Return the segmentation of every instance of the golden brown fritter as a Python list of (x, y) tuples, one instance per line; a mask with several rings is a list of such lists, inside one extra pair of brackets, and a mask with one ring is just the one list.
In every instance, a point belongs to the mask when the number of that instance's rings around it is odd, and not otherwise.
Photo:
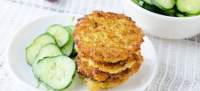
[(90, 77), (86, 77), (86, 76), (81, 74), (82, 77), (84, 77), (84, 82), (85, 80), (87, 85), (90, 89), (90, 91), (97, 91), (99, 89), (106, 89), (115, 87), (121, 84), (127, 80), (128, 80), (129, 77), (134, 74), (138, 71), (142, 62), (142, 60), (133, 65), (131, 69), (127, 70), (122, 73), (111, 75), (110, 78), (105, 81), (98, 81)]
[(75, 32), (74, 30), (73, 35), (75, 42), (75, 43), (78, 49), (78, 54), (82, 56), (87, 58), (89, 57), (94, 60), (100, 62), (109, 62), (113, 63), (118, 62), (118, 61), (127, 59), (131, 53), (140, 49), (141, 42), (143, 41), (143, 35), (140, 29), (136, 26), (134, 21), (132, 21), (130, 17), (125, 16), (122, 14), (117, 14), (109, 12), (105, 12), (97, 11), (90, 14), (79, 20), (75, 27)]
[(113, 74), (121, 72), (127, 69), (127, 68), (131, 68), (134, 63), (136, 63), (137, 60), (141, 60), (142, 56), (141, 58), (140, 52), (137, 52), (135, 53), (127, 59), (124, 61), (120, 61), (116, 63), (111, 63), (101, 62), (97, 62), (91, 59), (87, 58), (79, 57), (81, 60), (82, 61), (87, 61), (89, 66), (96, 68), (104, 72), (105, 72)]
[(78, 70), (79, 74), (88, 78), (90, 78), (100, 82), (111, 81), (115, 80), (116, 79), (128, 79), (129, 76), (138, 71), (140, 66), (143, 61), (143, 60), (141, 57), (140, 60), (137, 60), (136, 63), (135, 63), (130, 67), (132, 68), (127, 68), (127, 69), (119, 73), (113, 74), (109, 74), (111, 73), (104, 72), (96, 68), (89, 66), (87, 61), (83, 61), (78, 58), (77, 57), (76, 63), (77, 61)]
[(97, 80), (98, 81), (104, 81), (108, 79), (109, 75), (104, 72), (100, 71), (99, 70), (89, 66), (87, 62), (82, 61), (78, 58), (77, 57), (76, 61), (78, 69), (78, 70), (79, 75), (84, 75), (82, 76), (93, 78)]

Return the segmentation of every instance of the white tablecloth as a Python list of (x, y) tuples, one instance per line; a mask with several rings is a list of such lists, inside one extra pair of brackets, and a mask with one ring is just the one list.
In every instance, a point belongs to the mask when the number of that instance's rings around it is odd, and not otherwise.
[[(8, 72), (6, 64), (5, 53), (8, 43), (12, 34), (16, 31), (22, 26), (35, 19), (45, 16), (57, 14), (74, 14), (78, 15), (87, 13), (93, 10), (110, 10), (118, 12), (123, 12), (123, 7), (120, 2), (124, 1), (122, 0), (65, 0), (60, 0), (60, 2), (53, 4), (47, 2), (43, 0), (1, 0), (0, 3), (0, 91), (30, 91), (30, 88), (22, 86), (13, 79), (11, 74)], [(199, 62), (200, 56), (200, 45), (198, 42), (200, 41), (200, 37), (197, 36), (189, 39), (183, 40), (166, 40), (154, 37), (148, 35), (153, 43), (158, 54), (158, 61), (159, 63), (158, 72), (155, 78), (151, 84), (147, 87), (146, 91), (200, 91), (200, 60)]]

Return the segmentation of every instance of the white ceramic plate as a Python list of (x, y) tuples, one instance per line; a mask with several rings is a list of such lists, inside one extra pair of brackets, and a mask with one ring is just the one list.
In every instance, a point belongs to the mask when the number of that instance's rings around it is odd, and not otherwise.
[[(70, 23), (68, 20), (69, 19), (68, 17), (70, 16), (63, 15), (59, 15), (57, 16), (52, 16), (41, 18), (32, 22), (25, 26), (20, 30), (13, 36), (9, 46), (8, 49), (7, 54), (8, 64), (11, 72), (14, 77), (23, 85), (28, 87), (34, 91), (38, 91), (40, 90), (36, 88), (36, 81), (31, 70), (31, 67), (28, 66), (26, 62), (25, 57), (25, 49), (30, 42), (37, 36), (45, 31), (48, 26), (52, 24), (61, 24), (66, 25)], [(147, 37), (144, 37), (144, 42), (142, 45), (142, 53), (144, 57), (144, 62), (141, 67), (141, 68), (138, 73), (133, 76), (126, 82), (120, 86), (112, 89), (109, 89), (109, 91), (137, 91), (145, 89), (150, 83), (154, 77), (156, 72), (157, 67), (157, 63), (155, 51), (151, 42)], [(89, 91), (86, 87), (85, 85), (81, 84), (78, 80), (73, 91)]]

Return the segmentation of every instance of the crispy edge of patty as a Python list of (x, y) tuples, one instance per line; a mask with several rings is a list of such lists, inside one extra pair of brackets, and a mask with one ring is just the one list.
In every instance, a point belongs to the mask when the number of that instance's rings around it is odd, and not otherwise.
[(85, 78), (90, 78), (97, 81), (102, 82), (108, 81), (111, 80), (111, 81), (117, 79), (126, 79), (131, 75), (139, 70), (140, 66), (143, 62), (142, 56), (141, 59), (136, 61), (136, 63), (132, 65), (132, 67), (131, 68), (127, 68), (127, 69), (119, 73), (113, 74), (112, 74), (105, 72), (99, 70), (99, 69), (89, 66), (87, 62), (84, 62), (77, 58), (76, 62), (78, 67), (78, 73), (81, 75), (87, 77)]
[[(92, 13), (88, 15), (87, 15), (81, 19), (80, 19), (75, 28), (75, 30), (73, 33), (75, 43), (78, 49), (78, 53), (85, 57), (91, 57), (93, 60), (101, 62), (109, 62), (114, 63), (120, 61), (118, 60), (123, 60), (127, 59), (127, 58), (130, 53), (131, 52), (135, 51), (140, 50), (140, 46), (143, 41), (143, 34), (141, 31), (141, 29), (136, 26), (134, 21), (130, 20), (132, 19), (122, 14), (118, 14), (110, 12), (109, 12), (96, 11)], [(82, 36), (86, 36), (86, 34), (92, 32), (88, 28), (91, 22), (90, 17), (94, 18), (95, 19), (101, 17), (105, 18), (105, 20), (111, 20), (122, 19), (130, 23), (126, 26), (132, 27), (129, 30), (135, 33), (133, 37), (133, 40), (135, 36), (135, 40), (129, 45), (128, 49), (118, 48), (106, 48), (101, 46), (104, 46), (99, 44), (98, 45), (99, 41), (96, 46), (92, 47), (90, 46), (95, 43), (90, 43), (84, 44), (84, 42)], [(105, 30), (100, 30), (106, 32), (108, 32)], [(100, 38), (96, 38), (100, 40), (101, 40), (101, 36)], [(94, 41), (92, 40), (88, 41), (90, 42)], [(127, 38), (123, 39), (121, 40), (127, 40), (125, 39)], [(106, 40), (109, 41), (113, 41), (111, 40)], [(127, 34), (129, 34), (128, 31)], [(117, 44), (120, 45), (120, 44), (121, 43)], [(92, 30), (93, 31), (96, 29)], [(106, 33), (109, 34), (111, 33)], [(100, 47), (102, 48), (97, 48)], [(98, 25), (97, 26), (98, 28)], [(97, 46), (99, 47), (96, 47)]]
[(127, 69), (127, 68), (131, 68), (133, 64), (134, 64), (138, 61), (136, 60), (141, 60), (141, 57), (140, 52), (136, 52), (136, 53), (126, 59), (126, 61), (120, 61), (116, 63), (111, 63), (101, 62), (97, 62), (91, 59), (89, 59), (80, 57), (79, 56), (80, 60), (85, 61), (87, 61), (89, 65), (90, 66), (100, 70), (104, 72), (111, 73), (111, 74), (115, 74), (123, 71)]

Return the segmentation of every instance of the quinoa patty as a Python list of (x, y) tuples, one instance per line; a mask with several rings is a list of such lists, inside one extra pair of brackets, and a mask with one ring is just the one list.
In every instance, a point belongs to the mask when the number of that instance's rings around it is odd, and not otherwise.
[(142, 56), (141, 56), (140, 52), (138, 52), (134, 53), (132, 56), (128, 57), (125, 61), (120, 61), (116, 63), (99, 62), (97, 62), (91, 59), (82, 57), (79, 57), (81, 61), (87, 61), (89, 66), (96, 68), (104, 72), (111, 73), (109, 74), (114, 74), (119, 73), (127, 69), (127, 68), (131, 68), (133, 64), (134, 64), (138, 61), (136, 60), (142, 60)]
[(132, 68), (127, 68), (127, 69), (121, 72), (115, 74), (111, 74), (106, 72), (104, 72), (96, 68), (92, 67), (87, 64), (89, 63), (85, 61), (81, 61), (78, 57), (76, 60), (76, 61), (78, 68), (78, 72), (79, 74), (88, 78), (90, 78), (97, 81), (102, 82), (109, 81), (109, 80), (111, 81), (117, 79), (128, 79), (128, 77), (139, 70), (141, 63), (142, 65), (143, 60), (141, 59), (142, 60), (138, 60), (130, 67)]
[(133, 21), (128, 17), (122, 14), (117, 14), (109, 12), (95, 11), (79, 20), (75, 27), (75, 32), (74, 30), (73, 35), (75, 42), (75, 43), (78, 49), (78, 55), (81, 51), (82, 56), (89, 58), (87, 57), (89, 57), (95, 61), (102, 62), (109, 62), (113, 63), (118, 62), (118, 61), (127, 59), (130, 54), (136, 51), (140, 50), (140, 46), (143, 40), (143, 35), (140, 29), (136, 26), (134, 21)]

